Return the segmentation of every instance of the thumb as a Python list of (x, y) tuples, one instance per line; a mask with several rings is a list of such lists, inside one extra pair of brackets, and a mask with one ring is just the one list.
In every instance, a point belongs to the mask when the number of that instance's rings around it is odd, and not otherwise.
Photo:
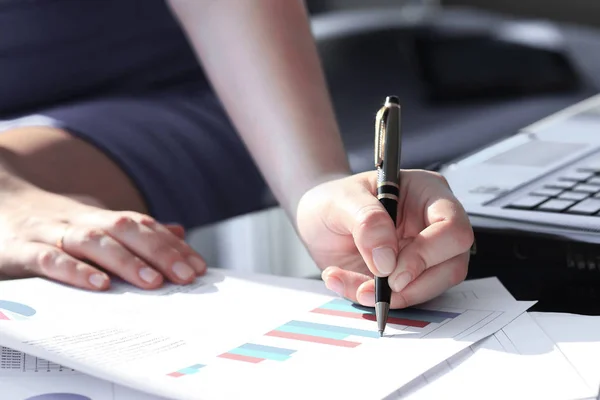
[(343, 213), (337, 219), (353, 237), (356, 246), (368, 268), (376, 276), (387, 276), (393, 272), (396, 267), (398, 248), (398, 242), (394, 222), (384, 207), (375, 196), (365, 189), (346, 197), (340, 209)]

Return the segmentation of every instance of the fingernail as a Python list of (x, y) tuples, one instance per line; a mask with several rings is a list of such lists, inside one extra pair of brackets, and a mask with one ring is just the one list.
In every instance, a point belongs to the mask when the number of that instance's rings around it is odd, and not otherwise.
[(365, 291), (367, 292), (362, 292), (358, 294), (358, 301), (363, 305), (368, 307), (372, 307), (375, 306), (375, 293), (370, 291)]
[(402, 291), (412, 280), (412, 276), (410, 272), (406, 271), (405, 271), (401, 273), (390, 283), (390, 287), (391, 287), (393, 291), (398, 292)]
[(159, 277), (159, 273), (157, 272), (153, 269), (149, 267), (144, 267), (139, 270), (139, 275), (141, 279), (148, 283), (152, 283)]
[(340, 279), (334, 278), (330, 278), (325, 281), (326, 287), (330, 290), (343, 297), (344, 295), (344, 286)]
[(182, 262), (176, 262), (173, 266), (172, 268), (177, 277), (182, 280), (186, 281), (188, 280), (195, 274), (193, 270), (187, 265)]
[(107, 278), (104, 275), (100, 274), (93, 274), (89, 276), (89, 281), (94, 287), (101, 288), (104, 286)]
[(205, 272), (206, 268), (206, 264), (203, 260), (196, 256), (189, 256), (187, 260), (195, 270), (197, 274), (201, 274)]
[(381, 247), (373, 250), (373, 259), (375, 266), (380, 273), (386, 276), (392, 273), (396, 266), (396, 255), (392, 248), (385, 247)]

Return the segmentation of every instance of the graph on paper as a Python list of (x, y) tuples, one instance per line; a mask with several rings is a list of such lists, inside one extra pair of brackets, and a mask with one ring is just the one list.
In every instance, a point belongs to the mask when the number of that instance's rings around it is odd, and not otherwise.
[(0, 376), (3, 375), (19, 373), (65, 373), (74, 372), (74, 369), (67, 368), (55, 363), (8, 348), (0, 346)]
[(29, 306), (21, 303), (5, 300), (0, 300), (0, 320), (24, 320), (30, 318), (36, 314), (36, 310)]
[[(255, 341), (242, 344), (218, 355), (218, 358), (238, 362), (253, 364), (260, 364), (266, 362), (281, 363), (291, 359), (302, 352), (320, 351), (321, 347), (351, 350), (368, 341), (382, 340), (373, 322), (376, 320), (374, 309), (357, 305), (344, 299), (335, 299), (307, 312), (304, 319), (293, 319), (267, 332)], [(388, 329), (393, 332), (401, 332), (407, 330), (414, 335), (425, 336), (446, 322), (460, 316), (461, 312), (412, 308), (400, 310), (391, 310), (388, 319)], [(206, 364), (197, 364), (166, 374), (172, 377), (180, 377), (199, 373)]]

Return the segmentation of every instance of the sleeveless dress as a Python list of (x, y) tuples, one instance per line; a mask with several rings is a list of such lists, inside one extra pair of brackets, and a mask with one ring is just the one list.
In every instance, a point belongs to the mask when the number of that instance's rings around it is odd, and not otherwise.
[(159, 0), (0, 0), (0, 132), (16, 126), (41, 125), (58, 127), (92, 144), (114, 160), (131, 179), (145, 199), (151, 215), (163, 222), (178, 222), (189, 228), (204, 225), (263, 208), (270, 197), (264, 181), (210, 86), (181, 28), (165, 2)]

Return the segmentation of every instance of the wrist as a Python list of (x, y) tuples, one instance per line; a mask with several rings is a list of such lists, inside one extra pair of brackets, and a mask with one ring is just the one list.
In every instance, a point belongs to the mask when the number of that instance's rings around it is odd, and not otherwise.
[(22, 192), (26, 192), (34, 190), (41, 190), (23, 179), (19, 174), (14, 162), (11, 162), (12, 154), (10, 154), (0, 147), (0, 201), (4, 200), (5, 198), (4, 194), (11, 194), (11, 195)]

